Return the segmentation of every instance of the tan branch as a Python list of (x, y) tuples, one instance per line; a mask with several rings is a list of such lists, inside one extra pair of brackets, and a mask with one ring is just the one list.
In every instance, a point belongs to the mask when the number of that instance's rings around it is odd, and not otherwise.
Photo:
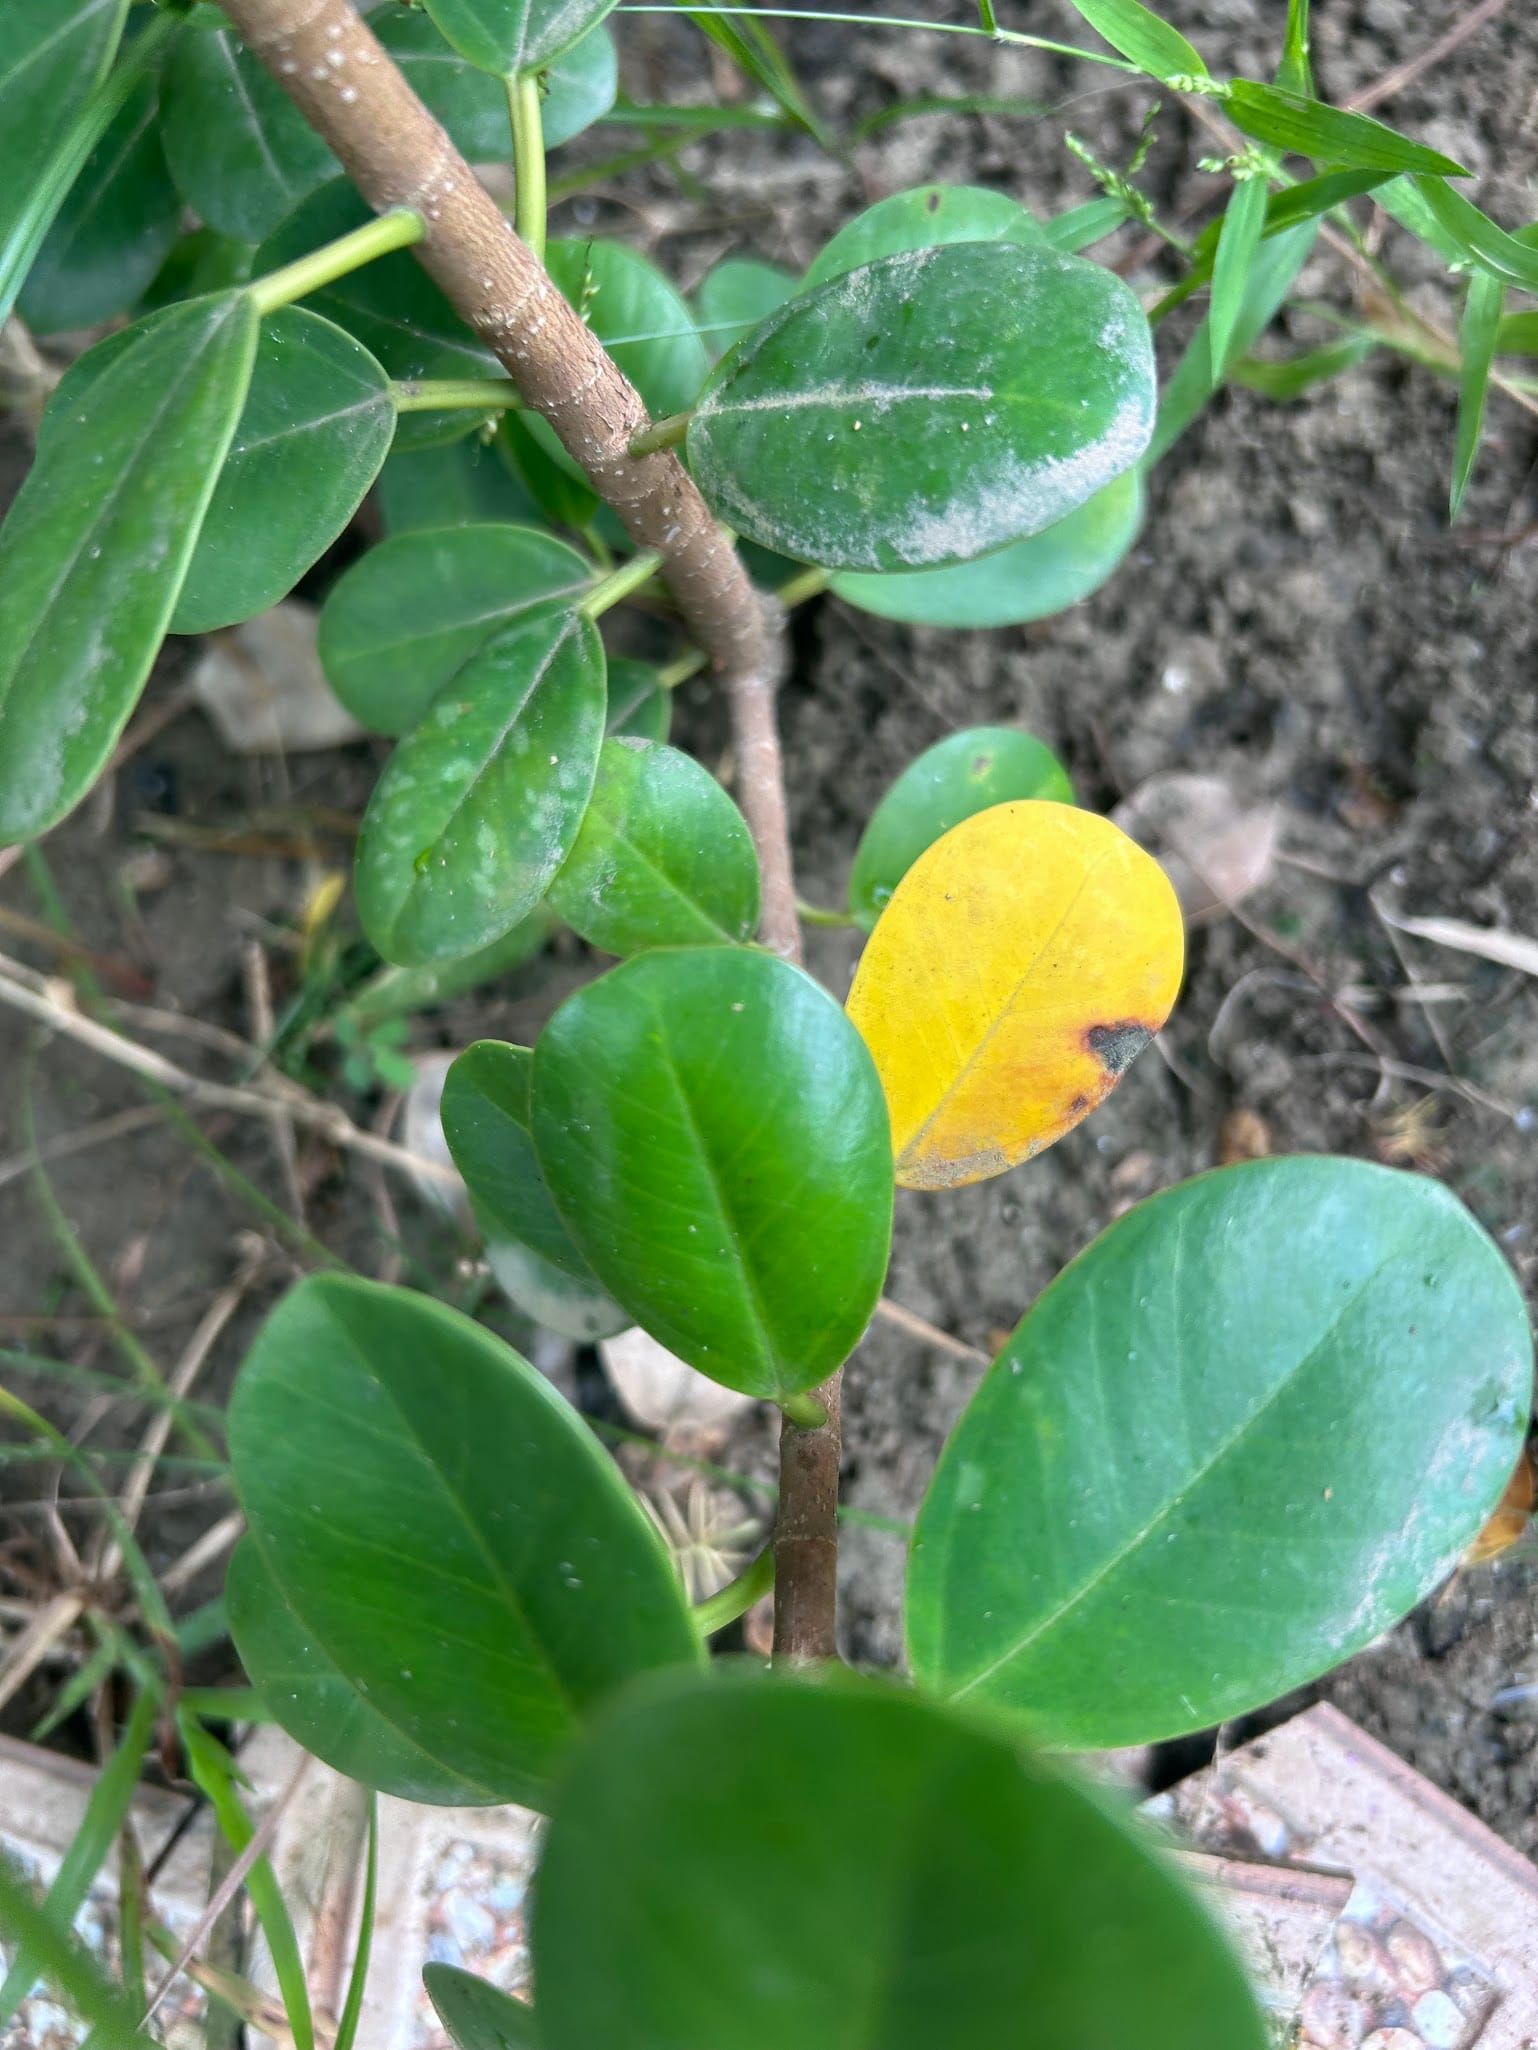
[[(781, 623), (755, 592), (736, 553), (675, 454), (666, 449), (633, 456), (630, 444), (651, 424), (639, 395), (569, 304), (411, 89), (348, 0), (225, 0), (225, 10), (248, 44), (333, 150), (366, 200), (378, 213), (402, 206), (420, 213), (427, 230), (414, 252), (461, 316), (507, 368), (527, 406), (543, 415), (638, 546), (659, 551), (664, 578), (688, 624), (710, 655), (729, 697), (743, 808), (752, 830), (763, 876), (763, 938), (784, 957), (798, 962), (801, 954), (774, 704), (781, 664)], [(830, 1421), (815, 1432), (784, 1427), (776, 1553), (776, 1651), (794, 1660), (834, 1656), (840, 1393), (837, 1374), (818, 1391)]]
[(666, 451), (633, 459), (629, 442), (650, 423), (641, 397), (567, 301), (401, 74), (349, 0), (227, 0), (224, 9), (246, 42), (336, 154), (363, 197), (378, 213), (405, 206), (421, 214), (426, 232), (413, 251), (464, 320), (508, 369), (526, 405), (542, 414), (640, 547), (656, 549), (664, 559), (664, 576), (686, 620), (724, 674), (773, 668), (773, 631), (742, 564), (676, 455)]

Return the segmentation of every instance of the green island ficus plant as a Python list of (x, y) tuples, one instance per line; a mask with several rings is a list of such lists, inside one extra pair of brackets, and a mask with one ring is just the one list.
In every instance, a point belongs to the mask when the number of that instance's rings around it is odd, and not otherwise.
[[(1153, 858), (1085, 808), (1045, 746), (1005, 729), (958, 733), (911, 766), (880, 805), (855, 856), (847, 914), (869, 937), (846, 1005), (803, 972), (775, 716), (784, 609), (829, 586), (852, 606), (925, 625), (1004, 625), (1050, 615), (1105, 580), (1139, 531), (1146, 472), (1228, 378), (1287, 397), (1376, 346), (1398, 346), (1460, 381), (1454, 509), (1468, 482), (1497, 356), (1532, 348), (1538, 233), (1504, 231), (1459, 191), (1459, 164), (1313, 92), (1305, 0), (1291, 0), (1276, 80), (1225, 78), (1139, 0), (1073, 0), (1107, 46), (1076, 52), (984, 16), (973, 32), (1092, 58), (1201, 106), (1231, 137), (1231, 195), (1152, 307), (1086, 250), (1129, 218), (1165, 236), (1134, 175), (1093, 165), (1097, 194), (1050, 221), (994, 190), (930, 187), (885, 197), (838, 233), (801, 277), (734, 255), (688, 298), (620, 241), (546, 238), (546, 150), (605, 118), (660, 136), (658, 155), (709, 126), (699, 110), (617, 106), (611, 0), (224, 0), (8, 0), (0, 15), (0, 127), (13, 154), (0, 214), (0, 305), (43, 335), (112, 322), (57, 383), (0, 542), (0, 839), (34, 841), (72, 810), (107, 766), (165, 635), (228, 627), (272, 606), (320, 560), (374, 486), (385, 533), (332, 581), (319, 622), (325, 673), (358, 722), (395, 740), (356, 843), (356, 911), (402, 1012), (496, 976), (564, 924), (615, 964), (564, 1001), (532, 1047), (479, 1042), (449, 1072), (442, 1124), (505, 1287), (556, 1328), (592, 1337), (637, 1324), (696, 1370), (784, 1412), (778, 1515), (767, 1550), (726, 1592), (691, 1610), (664, 1544), (584, 1420), (502, 1339), (427, 1295), (325, 1270), (289, 1290), (244, 1361), (227, 1422), (245, 1531), (228, 1570), (227, 1623), (254, 1690), (299, 1743), (369, 1788), (429, 1803), (526, 1803), (549, 1817), (533, 1904), (533, 2006), (439, 1966), (430, 1993), (461, 2050), (995, 2049), (1244, 2050), (1261, 2026), (1235, 1957), (1157, 1847), (1058, 1755), (1169, 1738), (1268, 1702), (1365, 1645), (1447, 1574), (1499, 1498), (1527, 1427), (1532, 1358), (1524, 1306), (1499, 1251), (1439, 1184), (1344, 1158), (1272, 1158), (1201, 1174), (1122, 1215), (1029, 1306), (954, 1428), (917, 1517), (904, 1596), (910, 1680), (851, 1675), (835, 1659), (839, 1373), (882, 1295), (896, 1187), (942, 1192), (1024, 1163), (1095, 1108), (1170, 1013), (1184, 958), (1176, 898)], [(1456, 344), (1401, 309), (1296, 358), (1253, 354), (1322, 232), (1374, 267), (1357, 212), (1368, 195), (1466, 280)], [(755, 84), (736, 118), (830, 140), (758, 13), (684, 8)], [(737, 801), (668, 738), (670, 686), (708, 666), (732, 713)], [(639, 596), (681, 636), (671, 663), (605, 653), (604, 615)], [(776, 1664), (709, 1659), (710, 1640), (773, 1586)], [(187, 1769), (239, 1825), (226, 1758), (185, 1711)], [(1207, 303), (1160, 393), (1150, 324), (1202, 292)], [(290, 1938), (272, 1943), (299, 2050), (315, 2040)], [(339, 1039), (366, 1074), (390, 1010), (359, 1001)], [(7, 1884), (34, 1959), (82, 1975)], [(105, 2001), (103, 2041), (137, 2018)]]

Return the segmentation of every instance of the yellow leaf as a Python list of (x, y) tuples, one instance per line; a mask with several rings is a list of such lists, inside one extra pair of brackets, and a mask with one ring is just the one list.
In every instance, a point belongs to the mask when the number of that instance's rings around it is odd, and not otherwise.
[(1110, 821), (1069, 805), (1018, 800), (972, 815), (935, 841), (904, 875), (861, 957), (847, 1008), (873, 1055), (887, 1095), (899, 1184), (917, 1188), (954, 1187), (1000, 1173), (1052, 1144), (1098, 1104), (1169, 1015), (1183, 968), (1183, 925), (1173, 888), (1155, 861)]

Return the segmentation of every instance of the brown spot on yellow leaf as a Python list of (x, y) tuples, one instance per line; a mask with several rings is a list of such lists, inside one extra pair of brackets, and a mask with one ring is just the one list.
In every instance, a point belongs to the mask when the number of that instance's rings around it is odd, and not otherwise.
[(898, 1183), (919, 1189), (955, 1186), (1001, 1172), (1051, 1144), (1099, 1103), (1169, 1014), (1183, 966), (1183, 928), (1173, 890), (1155, 861), (1108, 820), (1068, 805), (1033, 799), (1003, 804), (967, 818), (933, 844), (908, 871), (887, 905), (859, 965), (847, 1008), (876, 1060), (888, 1099)]

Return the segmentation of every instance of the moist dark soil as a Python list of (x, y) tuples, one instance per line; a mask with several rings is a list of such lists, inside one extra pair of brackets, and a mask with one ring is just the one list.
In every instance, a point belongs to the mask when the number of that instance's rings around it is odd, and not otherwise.
[[(1464, 519), (1445, 516), (1456, 396), (1432, 374), (1382, 350), (1288, 407), (1239, 389), (1220, 397), (1155, 474), (1145, 534), (1120, 572), (1086, 605), (1036, 628), (957, 634), (903, 630), (820, 599), (798, 613), (783, 712), (798, 879), (809, 900), (838, 901), (858, 833), (882, 791), (915, 753), (957, 726), (1019, 722), (1060, 749), (1086, 803), (1108, 809), (1150, 776), (1177, 769), (1228, 778), (1244, 800), (1283, 808), (1282, 859), (1241, 911), (1193, 930), (1187, 984), (1171, 1027), (1095, 1117), (1028, 1168), (952, 1195), (900, 1195), (890, 1293), (897, 1302), (986, 1354), (1061, 1266), (1127, 1205), (1245, 1145), (1385, 1158), (1440, 1173), (1494, 1233), (1530, 1293), (1538, 1276), (1536, 986), (1517, 970), (1396, 931), (1383, 911), (1538, 936), (1538, 720), (1532, 707), (1538, 611), (1538, 420), (1498, 393)], [(631, 236), (691, 285), (722, 253), (747, 251), (799, 266), (849, 213), (880, 194), (932, 178), (995, 184), (1046, 212), (1090, 193), (1065, 129), (1117, 164), (1135, 148), (1149, 97), (1095, 68), (975, 39), (806, 23), (786, 39), (828, 118), (845, 124), (918, 94), (1010, 93), (1042, 105), (1039, 118), (955, 114), (876, 128), (843, 165), (801, 140), (745, 133), (684, 152), (687, 194), (669, 171), (647, 167), (568, 205), (559, 225)], [(264, 765), (226, 755), (196, 709), (174, 710), (191, 649), (173, 643), (145, 704), (169, 719), (45, 847), (52, 882), (77, 932), (140, 1002), (256, 1037), (247, 965), (254, 946), (268, 955), (278, 1008), (293, 985), (295, 921), (345, 842), (238, 851), (215, 841), (272, 814), (358, 813), (384, 751), (373, 743)], [(1538, 1850), (1538, 1575), (1520, 1556), (1471, 1571), (1321, 1690), (1526, 1851)], [(51, 1165), (63, 1210), (146, 1347), (171, 1364), (258, 1232), (268, 1247), (198, 1386), (217, 1401), (259, 1317), (302, 1262), (174, 1125), (147, 1120)], [(1529, 218), (1538, 159), (1538, 15), (1516, 3), (1381, 110), (1479, 174), (1481, 199), (1508, 223)], [(980, 1375), (979, 1365), (878, 1322), (846, 1375), (847, 1499), (859, 1509), (910, 1519), (943, 1439)], [(297, 1167), (309, 1231), (362, 1270), (473, 1292), (473, 1262), (428, 1202), (378, 1170), (301, 1138)], [(0, 1184), (0, 1341), (103, 1370), (118, 1365), (112, 1340), (22, 1174)], [(45, 1143), (147, 1103), (132, 1078), (56, 1038), (36, 1053), (14, 1015), (4, 1034), (1, 1171), (28, 1143), (18, 1106), (29, 1099)], [(1321, 89), (1343, 99), (1411, 58), (1459, 12), (1396, 0), (1336, 0), (1315, 10)], [(524, 1039), (593, 963), (569, 944), (497, 988), (415, 1021), (411, 1050), (456, 1047), (483, 1033)], [(846, 1543), (843, 1622), (851, 1657), (898, 1663), (901, 1540), (861, 1526)], [(1276, 55), (1281, 9), (1262, 0), (1189, 0), (1173, 10), (1214, 68), (1264, 74)], [(1218, 187), (1196, 165), (1217, 146), (1173, 106), (1160, 113), (1145, 182), (1166, 220), (1198, 226)], [(676, 22), (638, 15), (620, 30), (635, 98), (704, 98), (711, 64)], [(273, 1135), (263, 1124), (197, 1113), (203, 1130), (272, 1203), (291, 1206)], [(49, 970), (63, 957), (15, 923), (55, 917), (36, 865), (16, 863), (0, 881), (3, 945)], [(145, 1526), (152, 1557), (166, 1564), (227, 1506), (214, 1491), (182, 1488), (154, 1499)], [(1423, 313), (1454, 326), (1457, 300), (1421, 251), (1395, 232), (1381, 252)], [(132, 1418), (91, 1415), (53, 1379), (16, 1384), (98, 1443), (133, 1442)], [(725, 733), (707, 686), (682, 691), (677, 733), (720, 766)], [(1352, 310), (1359, 280), (1326, 249), (1302, 277), (1302, 296)], [(23, 1564), (46, 1560), (41, 1511), (14, 1499), (0, 1538)], [(1148, 291), (1167, 273), (1135, 227), (1105, 248)], [(855, 952), (842, 933), (814, 933), (811, 964), (842, 995)], [(146, 1042), (205, 1073), (230, 1074), (227, 1059), (140, 1022)], [(754, 1418), (721, 1456), (728, 1466), (769, 1471), (770, 1431)], [(1313, 316), (1290, 313), (1267, 350), (1301, 349), (1328, 334)], [(604, 1401), (590, 1360), (542, 1354), (585, 1399)], [(1072, 30), (1067, 8), (1029, 10), (1033, 30)], [(360, 1122), (390, 1106), (343, 1093)], [(1184, 338), (1178, 319), (1160, 332), (1167, 361)], [(612, 134), (576, 146), (594, 159), (614, 147)], [(934, 18), (976, 19), (960, 0)]]

